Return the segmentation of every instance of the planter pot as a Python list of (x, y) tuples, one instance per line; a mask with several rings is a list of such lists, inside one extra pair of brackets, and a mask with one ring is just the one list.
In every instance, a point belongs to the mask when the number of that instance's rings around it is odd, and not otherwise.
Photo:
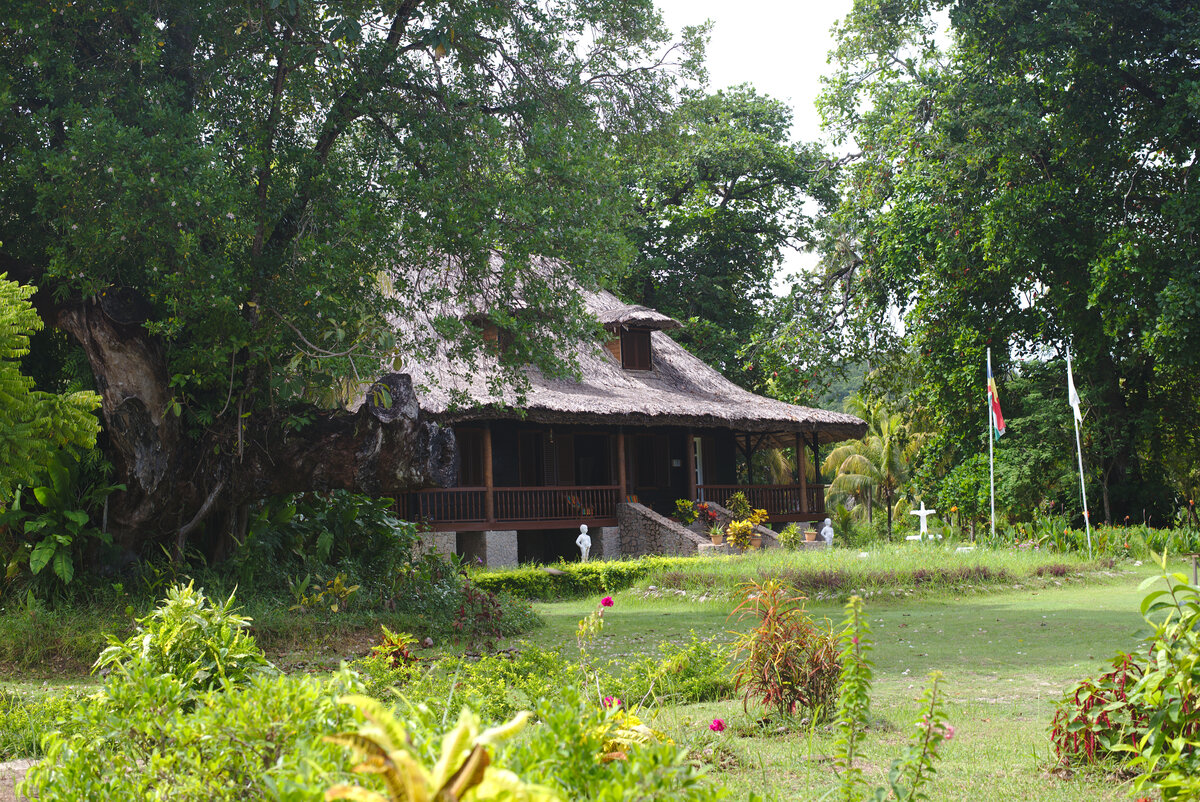
[(751, 537), (751, 549), (757, 549), (761, 548), (762, 542), (762, 536), (754, 533)]
[(816, 542), (818, 534), (816, 530), (806, 530), (805, 534), (805, 538), (806, 542)]
[(724, 534), (710, 534), (711, 540), (713, 544), (717, 546), (721, 545), (724, 541)]

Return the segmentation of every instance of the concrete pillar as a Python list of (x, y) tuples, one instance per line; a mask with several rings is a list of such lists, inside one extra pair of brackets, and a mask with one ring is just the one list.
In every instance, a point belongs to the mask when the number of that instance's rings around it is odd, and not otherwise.
[(416, 553), (420, 555), (435, 552), (443, 556), (448, 556), (456, 553), (457, 545), (457, 533), (453, 531), (428, 531), (420, 533)]
[(593, 528), (593, 547), (592, 552), (593, 558), (609, 560), (618, 559), (622, 556), (620, 546), (620, 528), (616, 526)]
[(482, 533), (484, 555), (483, 560), (486, 567), (514, 567), (518, 565), (518, 534), (516, 530), (490, 530)]

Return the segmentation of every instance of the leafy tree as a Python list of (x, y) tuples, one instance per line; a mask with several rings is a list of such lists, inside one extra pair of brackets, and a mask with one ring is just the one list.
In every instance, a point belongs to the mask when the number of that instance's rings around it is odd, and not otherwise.
[(0, 509), (10, 502), (18, 485), (31, 485), (47, 476), (50, 469), (58, 465), (63, 456), (73, 460), (73, 451), (93, 447), (100, 425), (93, 412), (100, 404), (99, 396), (89, 391), (55, 394), (34, 390), (32, 379), (22, 374), (18, 360), (28, 353), (30, 335), (44, 325), (29, 301), (37, 288), (6, 280), (6, 274), (0, 273)]
[(764, 305), (771, 300), (771, 282), (788, 250), (810, 247), (814, 241), (812, 213), (804, 205), (811, 200), (831, 208), (835, 203), (831, 165), (817, 146), (790, 142), (791, 111), (785, 104), (744, 85), (710, 94), (689, 94), (661, 128), (639, 141), (629, 177), (637, 207), (629, 235), (638, 253), (619, 285), (625, 296), (690, 322), (678, 337), (693, 352), (737, 380), (746, 382), (738, 352), (758, 323)]
[[(828, 225), (827, 252), (848, 246), (849, 255), (836, 263), (842, 284), (866, 310), (900, 309), (924, 379), (917, 395), (939, 421), (936, 450), (956, 461), (979, 451), (984, 352), (989, 345), (1002, 383), (1016, 357), (1075, 355), (1076, 377), (1090, 407), (1086, 463), (1098, 465), (1104, 518), (1163, 506), (1165, 496), (1157, 482), (1166, 449), (1186, 446), (1178, 430), (1197, 409), (1196, 367), (1200, 366), (1200, 246), (1195, 227), (1200, 198), (1193, 175), (1200, 116), (1194, 93), (1200, 70), (1193, 56), (1200, 44), (1200, 8), (1175, 0), (1103, 0), (1083, 6), (1063, 0), (917, 0), (907, 3), (859, 2), (839, 30), (835, 66), (821, 103), (834, 135), (856, 144), (843, 175), (844, 202)], [(950, 22), (949, 48), (941, 48), (933, 20), (946, 11)]]
[(0, 27), (0, 268), (46, 289), (40, 312), (76, 338), (95, 373), (116, 479), (129, 487), (111, 505), (109, 523), (123, 546), (168, 539), (180, 553), (213, 512), (276, 493), (341, 488), (380, 495), (442, 479), (450, 473), (453, 439), (420, 416), (403, 366), (447, 340), (468, 360), (483, 344), (465, 321), (430, 310), (488, 307), (515, 336), (505, 359), (561, 372), (555, 344), (588, 331), (572, 283), (593, 284), (629, 256), (621, 231), (628, 200), (612, 155), (614, 139), (650, 126), (671, 103), (675, 84), (699, 73), (700, 39), (692, 32), (675, 48), (648, 0), (549, 5), (531, 0), (371, 2), (142, 0), (113, 7), (25, 0), (6, 5)]

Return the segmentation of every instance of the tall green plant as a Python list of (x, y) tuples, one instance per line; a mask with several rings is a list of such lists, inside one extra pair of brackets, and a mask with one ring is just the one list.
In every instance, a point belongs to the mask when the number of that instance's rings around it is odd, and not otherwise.
[(1154, 629), (1147, 639), (1150, 658), (1143, 675), (1129, 695), (1129, 704), (1150, 714), (1147, 726), (1134, 746), (1121, 745), (1114, 748), (1134, 755), (1128, 764), (1141, 772), (1134, 784), (1136, 790), (1154, 786), (1167, 799), (1200, 799), (1200, 632), (1200, 587), (1190, 583), (1184, 574), (1166, 572), (1166, 554), (1161, 557), (1162, 576), (1148, 579), (1140, 585), (1143, 590), (1164, 579), (1167, 587), (1147, 594), (1141, 604), (1141, 614)]
[(863, 615), (862, 598), (853, 595), (846, 604), (845, 628), (840, 636), (842, 668), (840, 679), (841, 685), (837, 707), (838, 738), (835, 742), (835, 766), (839, 774), (839, 798), (845, 802), (854, 802), (870, 798), (878, 801), (892, 799), (902, 802), (927, 798), (924, 789), (936, 772), (935, 764), (941, 744), (954, 736), (954, 728), (947, 723), (940, 691), (940, 672), (933, 672), (920, 702), (921, 713), (915, 724), (916, 730), (903, 754), (892, 761), (887, 777), (887, 785), (868, 792), (859, 767), (855, 765), (869, 717), (869, 697), (873, 666), (868, 656), (873, 646), (869, 625)]

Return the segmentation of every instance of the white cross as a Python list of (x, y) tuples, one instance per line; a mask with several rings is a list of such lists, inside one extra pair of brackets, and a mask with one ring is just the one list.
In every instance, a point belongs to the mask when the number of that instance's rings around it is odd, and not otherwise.
[(927, 521), (928, 516), (936, 512), (936, 509), (926, 509), (922, 500), (920, 509), (909, 512), (912, 515), (920, 516), (921, 520), (920, 527), (920, 532), (923, 537), (928, 534)]

